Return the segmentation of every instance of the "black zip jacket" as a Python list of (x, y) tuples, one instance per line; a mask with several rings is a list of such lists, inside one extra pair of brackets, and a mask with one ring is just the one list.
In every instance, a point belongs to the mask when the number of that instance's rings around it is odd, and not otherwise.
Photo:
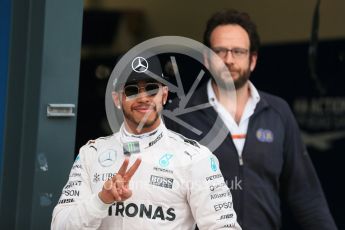
[[(318, 178), (301, 137), (298, 125), (287, 103), (280, 98), (259, 91), (260, 99), (253, 114), (250, 119), (241, 160), (240, 159), (230, 134), (222, 122), (221, 132), (227, 132), (226, 138), (222, 141), (220, 146), (213, 152), (219, 159), (221, 171), (231, 190), (233, 197), (234, 207), (238, 217), (238, 222), (244, 230), (276, 230), (281, 228), (282, 223), (281, 203), (287, 204), (300, 228), (304, 230), (332, 230), (337, 228), (331, 215)], [(181, 115), (179, 118), (202, 131), (204, 135), (199, 136), (170, 119), (165, 118), (166, 127), (192, 139), (201, 140), (216, 122), (217, 113), (212, 106), (208, 108)], [(188, 107), (208, 103), (207, 90), (207, 84), (203, 84), (194, 94), (188, 103)], [(171, 103), (168, 109), (173, 110), (175, 103)]]

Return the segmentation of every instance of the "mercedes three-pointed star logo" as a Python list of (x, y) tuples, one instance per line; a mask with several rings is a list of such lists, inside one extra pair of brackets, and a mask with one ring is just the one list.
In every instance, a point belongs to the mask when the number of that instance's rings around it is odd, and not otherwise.
[(115, 162), (117, 157), (116, 151), (111, 149), (108, 149), (100, 154), (98, 158), (99, 163), (104, 167), (108, 167), (113, 165)]
[(148, 68), (148, 63), (146, 59), (142, 57), (137, 57), (135, 58), (134, 58), (131, 64), (133, 70), (138, 73), (142, 73), (146, 71)]

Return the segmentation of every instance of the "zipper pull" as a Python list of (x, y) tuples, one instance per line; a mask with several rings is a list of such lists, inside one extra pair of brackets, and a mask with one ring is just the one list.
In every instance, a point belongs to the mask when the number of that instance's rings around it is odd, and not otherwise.
[(244, 164), (242, 156), (239, 156), (239, 162), (240, 166), (243, 166), (243, 162)]

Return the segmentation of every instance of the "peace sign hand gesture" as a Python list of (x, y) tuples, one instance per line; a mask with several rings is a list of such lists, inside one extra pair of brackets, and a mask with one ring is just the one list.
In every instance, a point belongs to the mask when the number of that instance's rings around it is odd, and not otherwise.
[(127, 168), (129, 163), (129, 157), (126, 157), (123, 163), (118, 172), (114, 176), (104, 183), (102, 190), (98, 195), (101, 200), (105, 203), (109, 204), (114, 202), (115, 201), (123, 201), (131, 197), (132, 196), (132, 192), (129, 188), (129, 184), (130, 180), (138, 168), (141, 163), (141, 158), (137, 158), (133, 165), (130, 167), (128, 171), (127, 172)]

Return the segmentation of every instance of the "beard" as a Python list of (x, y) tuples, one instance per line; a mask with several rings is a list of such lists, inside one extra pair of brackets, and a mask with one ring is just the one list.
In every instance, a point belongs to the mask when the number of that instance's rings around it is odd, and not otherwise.
[(248, 82), (250, 76), (250, 72), (251, 73), (249, 69), (248, 69), (244, 71), (243, 71), (242, 75), (240, 72), (239, 78), (234, 81), (234, 85), (236, 89), (237, 90), (241, 88)]
[(123, 109), (123, 112), (125, 119), (129, 121), (135, 125), (136, 125), (137, 129), (140, 125), (141, 124), (143, 124), (142, 128), (148, 128), (152, 126), (159, 118), (159, 114), (155, 105), (151, 108), (154, 110), (150, 113), (154, 113), (154, 118), (150, 120), (149, 117), (152, 115), (150, 114), (145, 120), (145, 116), (144, 116), (140, 119), (136, 119), (130, 112), (125, 109)]
[[(229, 74), (223, 74), (227, 77), (222, 77), (221, 78), (222, 74), (221, 72), (216, 78), (216, 83), (218, 87), (224, 90), (229, 90), (231, 91), (235, 89), (236, 90), (240, 89), (248, 82), (251, 73), (250, 68), (248, 68), (242, 71), (236, 70), (237, 75), (238, 73), (238, 78), (234, 79), (233, 77), (228, 75)], [(226, 70), (230, 72), (230, 67), (229, 70)], [(234, 72), (236, 71), (231, 71)]]

